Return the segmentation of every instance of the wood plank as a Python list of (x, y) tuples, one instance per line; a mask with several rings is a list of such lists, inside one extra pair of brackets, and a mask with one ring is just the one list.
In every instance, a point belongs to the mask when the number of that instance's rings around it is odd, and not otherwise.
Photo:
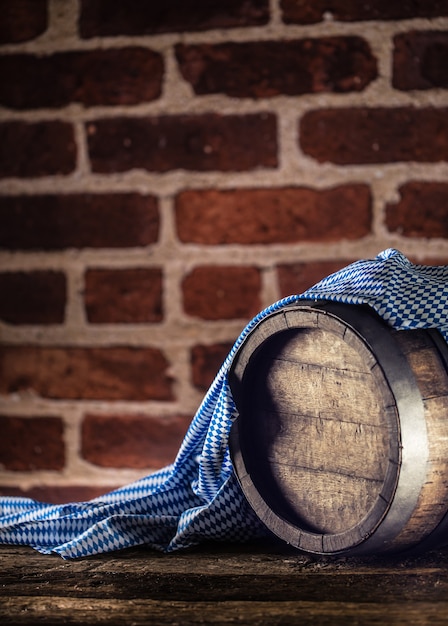
[(368, 603), (358, 604), (347, 602), (287, 602), (273, 603), (260, 601), (236, 602), (168, 602), (137, 600), (102, 600), (62, 598), (46, 598), (24, 597), (17, 603), (7, 599), (6, 609), (14, 611), (2, 620), (2, 624), (13, 624), (17, 625), (43, 623), (47, 626), (63, 624), (131, 624), (135, 626), (153, 624), (159, 626), (186, 626), (210, 624), (216, 625), (241, 624), (263, 626), (274, 626), (278, 624), (292, 624), (330, 626), (367, 626), (380, 624), (398, 626), (447, 625), (448, 601), (437, 605), (427, 602), (413, 604), (405, 603), (394, 603), (382, 605)]
[(315, 532), (332, 534), (342, 532), (359, 524), (376, 503), (383, 486), (382, 481), (374, 481), (370, 479), (319, 470), (314, 472), (296, 465), (288, 465), (271, 463), (272, 475), (282, 494), (292, 510), (296, 513), (300, 524), (304, 524)]
[(260, 379), (260, 389), (266, 385), (266, 394), (270, 399), (272, 406), (284, 411), (289, 410), (293, 413), (299, 406), (302, 413), (317, 416), (323, 413), (330, 416), (340, 416), (347, 421), (367, 423), (373, 425), (381, 425), (381, 412), (385, 404), (383, 398), (379, 397), (376, 383), (371, 375), (347, 370), (343, 368), (334, 368), (308, 363), (289, 363), (282, 358), (271, 362), (269, 371), (266, 377)]
[(215, 548), (192, 550), (182, 555), (163, 555), (143, 549), (64, 562), (59, 556), (45, 556), (23, 548), (17, 548), (13, 558), (7, 558), (3, 546), (0, 550), (0, 597), (42, 595), (103, 598), (140, 598), (164, 600), (187, 600), (234, 601), (246, 598), (257, 600), (271, 599), (277, 601), (308, 600), (389, 601), (420, 600), (442, 601), (448, 597), (448, 563), (447, 552), (436, 553), (436, 557), (416, 558), (392, 557), (361, 559), (335, 558), (313, 559), (294, 551), (282, 554), (281, 550), (268, 552), (240, 547), (238, 552)]
[(66, 562), (56, 555), (42, 555), (29, 548), (0, 545), (0, 624), (6, 624), (91, 624), (221, 624), (238, 623), (267, 625), (288, 623), (341, 625), (354, 624), (446, 624), (448, 605), (448, 549), (414, 557), (316, 558), (290, 550), (285, 544), (271, 542), (245, 545), (210, 545), (170, 555), (164, 555), (148, 549), (135, 549)]
[(266, 412), (262, 422), (266, 430), (266, 454), (269, 460), (275, 463), (282, 463), (317, 471), (338, 473), (358, 479), (383, 481), (386, 471), (390, 454), (389, 430), (385, 427), (373, 426), (369, 424), (335, 419), (320, 416), (298, 415)]

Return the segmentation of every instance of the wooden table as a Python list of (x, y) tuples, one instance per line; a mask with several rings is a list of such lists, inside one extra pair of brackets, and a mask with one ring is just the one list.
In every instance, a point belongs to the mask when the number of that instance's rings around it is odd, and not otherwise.
[(426, 624), (448, 624), (448, 549), (412, 558), (315, 558), (288, 551), (285, 544), (253, 544), (247, 546), (213, 545), (170, 555), (165, 555), (142, 548), (66, 562), (56, 555), (44, 556), (29, 548), (0, 546), (0, 624), (84, 624), (158, 625), (225, 624), (251, 624), (271, 626), (289, 624), (341, 626), (371, 624), (417, 625)]

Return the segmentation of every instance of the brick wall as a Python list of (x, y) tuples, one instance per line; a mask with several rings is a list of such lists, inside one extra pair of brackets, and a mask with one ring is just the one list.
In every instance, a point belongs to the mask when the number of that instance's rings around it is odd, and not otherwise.
[(393, 245), (418, 262), (448, 263), (448, 6), (445, 0), (351, 2), (347, 0), (166, 0), (162, 3), (133, 0), (0, 0), (0, 249), (0, 395), (0, 493), (26, 493), (52, 501), (86, 498), (137, 478), (172, 461), (197, 406), (240, 330), (254, 314), (280, 297), (302, 291), (322, 277), (356, 259), (372, 256)]

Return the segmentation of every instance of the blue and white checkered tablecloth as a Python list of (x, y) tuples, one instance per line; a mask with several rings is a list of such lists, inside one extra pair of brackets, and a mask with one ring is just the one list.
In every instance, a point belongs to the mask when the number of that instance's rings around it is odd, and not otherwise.
[(386, 322), (396, 329), (437, 328), (448, 342), (448, 266), (430, 266), (414, 265), (398, 250), (388, 249), (379, 254), (375, 259), (358, 261), (333, 274), (302, 294), (284, 298), (259, 313), (242, 331), (198, 409), (173, 464), (124, 487), (89, 501), (57, 505), (38, 502), (27, 498), (0, 497), (0, 543), (29, 545), (44, 553), (58, 552), (63, 558), (73, 558), (140, 545), (145, 545), (167, 552), (191, 546), (206, 540), (232, 541), (238, 542), (264, 536), (267, 532), (248, 504), (236, 480), (229, 454), (228, 436), (237, 413), (226, 378), (234, 355), (248, 333), (267, 315), (303, 299), (330, 300), (346, 303), (370, 305)]

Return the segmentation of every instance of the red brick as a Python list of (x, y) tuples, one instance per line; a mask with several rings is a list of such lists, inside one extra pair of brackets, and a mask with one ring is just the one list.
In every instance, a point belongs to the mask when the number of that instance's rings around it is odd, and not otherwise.
[(281, 297), (302, 293), (324, 278), (353, 262), (353, 260), (333, 260), (331, 261), (315, 261), (299, 263), (279, 265), (277, 270), (280, 292)]
[(410, 19), (420, 17), (435, 17), (448, 15), (448, 7), (445, 0), (402, 0), (398, 1), (384, 0), (372, 0), (368, 2), (358, 2), (351, 0), (314, 0), (310, 1), (290, 0), (280, 0), (284, 23), (312, 24), (322, 21), (329, 15), (337, 21), (391, 20)]
[(233, 343), (220, 343), (211, 345), (197, 345), (192, 348), (191, 353), (191, 368), (193, 385), (201, 391), (206, 391), (211, 384), (232, 347)]
[(426, 265), (433, 266), (444, 266), (448, 265), (448, 256), (426, 257), (422, 259), (420, 258), (415, 258), (411, 255), (407, 255), (410, 261), (416, 264)]
[(448, 108), (426, 108), (420, 109), (404, 108), (353, 108), (312, 110), (303, 116), (300, 123), (300, 144), (303, 151), (320, 162), (329, 161), (338, 164), (366, 164), (396, 162), (402, 161), (435, 162), (448, 160)]
[(176, 54), (183, 77), (192, 84), (195, 93), (201, 95), (205, 94), (222, 93), (234, 97), (264, 98), (279, 95), (298, 95), (308, 93), (362, 91), (377, 75), (376, 61), (367, 43), (361, 37), (332, 37), (285, 41), (273, 41), (238, 43), (191, 45), (176, 45)]
[(56, 417), (23, 417), (0, 415), (0, 467), (6, 470), (15, 471), (56, 470), (63, 470), (65, 463), (65, 450), (63, 438), (63, 425), (62, 420)]
[[(6, 496), (25, 497), (33, 499), (40, 502), (52, 503), (56, 504), (85, 501), (98, 497), (112, 490), (113, 488), (109, 485), (98, 486), (90, 485), (59, 485), (49, 484), (47, 485), (35, 486), (28, 489), (18, 487), (4, 486), (0, 485), (0, 496)], [(117, 484), (114, 489), (120, 487), (121, 485)]]
[(0, 196), (0, 213), (2, 226), (0, 230), (0, 248), (34, 250), (61, 250), (67, 248), (117, 248), (146, 246), (156, 242), (159, 234), (159, 215), (157, 199), (153, 196), (146, 196), (132, 193), (118, 194), (84, 194), (25, 196)]
[(0, 22), (0, 44), (15, 43), (19, 43), (36, 38), (46, 30), (48, 25), (48, 21), (47, 0), (0, 0), (0, 15), (2, 16)]
[(448, 183), (426, 182), (410, 182), (399, 188), (400, 198), (397, 203), (391, 203), (386, 206), (386, 224), (389, 231), (398, 233), (403, 236), (410, 237), (435, 238), (443, 238), (448, 239)]
[(51, 55), (39, 56), (28, 54), (19, 54), (0, 57), (0, 75), (4, 78), (0, 83), (0, 104), (13, 109), (53, 108), (66, 106), (72, 102), (77, 102), (86, 106), (107, 105), (131, 105), (153, 100), (160, 97), (163, 74), (163, 63), (161, 55), (145, 48), (129, 47), (114, 49), (56, 53)]
[(64, 323), (66, 298), (66, 281), (65, 276), (62, 272), (48, 271), (33, 271), (31, 272), (8, 272), (0, 273), (0, 292), (2, 296), (0, 300), (0, 319), (12, 324), (59, 324)]
[(443, 88), (448, 88), (448, 31), (412, 31), (394, 36), (393, 69), (393, 86), (398, 89), (403, 90)]
[(248, 170), (258, 167), (275, 167), (277, 163), (276, 119), (273, 114), (263, 114), (221, 116), (216, 114), (168, 116), (148, 118), (121, 118), (97, 120), (88, 124), (88, 144), (93, 171), (103, 173), (120, 172), (138, 168), (159, 172), (180, 169), (204, 171), (216, 170), (229, 171), (239, 171)]
[(0, 354), (0, 393), (15, 393), (23, 391), (31, 391), (41, 397), (54, 399), (119, 400), (141, 401), (148, 400), (156, 400), (165, 401), (174, 399), (171, 387), (172, 382), (167, 372), (169, 364), (161, 351), (153, 348), (108, 347), (88, 348), (23, 346), (9, 346), (3, 345)]
[(163, 319), (162, 304), (162, 273), (160, 269), (131, 268), (133, 269), (91, 269), (86, 272), (85, 279), (85, 290), (84, 295), (87, 318), (90, 323), (150, 323), (159, 322)]
[(37, 177), (58, 174), (69, 174), (76, 168), (76, 148), (72, 124), (56, 121), (49, 121), (30, 123), (18, 121), (0, 122), (0, 177)]
[(302, 241), (332, 241), (361, 238), (370, 233), (372, 217), (371, 196), (369, 187), (361, 183), (320, 190), (300, 187), (227, 190), (190, 190), (178, 194), (175, 205), (178, 235), (181, 242), (213, 245), (237, 243), (242, 244), (292, 243)]
[(99, 415), (91, 414), (85, 416), (82, 425), (82, 433), (81, 452), (84, 459), (93, 464), (103, 467), (144, 469), (142, 468), (161, 468), (173, 462), (181, 444), (191, 420), (191, 416), (185, 416), (179, 415), (167, 417), (160, 417), (141, 415)]
[(239, 318), (251, 318), (261, 309), (260, 293), (261, 285), (261, 279), (259, 270), (253, 267), (223, 266), (201, 266), (194, 269), (184, 278), (182, 287), (184, 302), (184, 308), (187, 314), (208, 320), (213, 320)]
[(213, 0), (166, 0), (162, 3), (137, 0), (127, 0), (125, 4), (120, 0), (81, 0), (80, 29), (81, 37), (86, 38), (99, 36), (140, 35), (169, 32), (198, 31), (219, 28), (244, 27), (266, 24), (269, 18), (269, 0)]

